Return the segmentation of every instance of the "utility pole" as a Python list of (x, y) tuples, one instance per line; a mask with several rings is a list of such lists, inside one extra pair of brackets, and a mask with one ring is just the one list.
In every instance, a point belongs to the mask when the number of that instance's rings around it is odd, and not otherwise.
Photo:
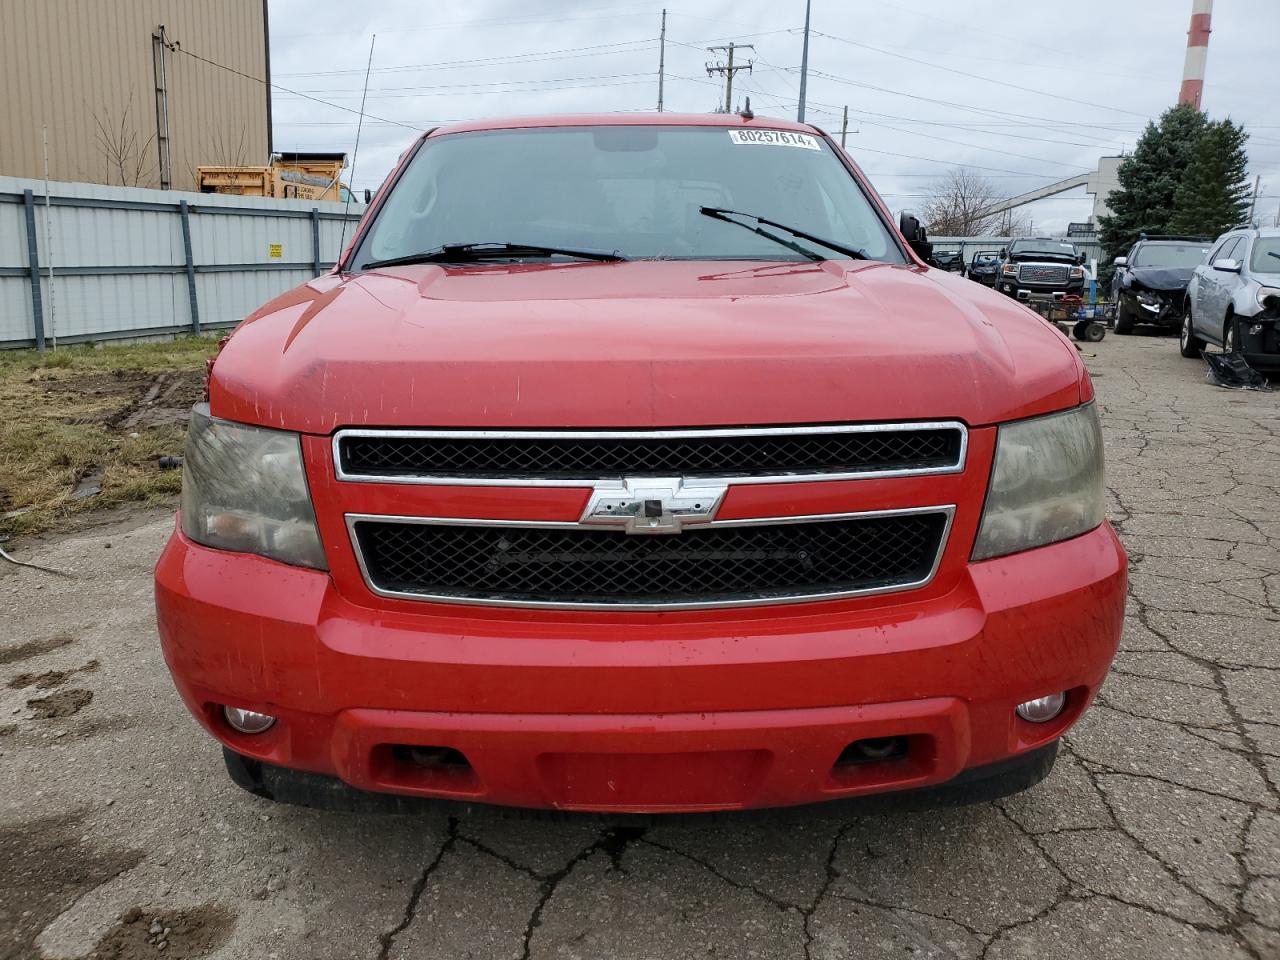
[(1251, 226), (1254, 224), (1254, 216), (1260, 189), (1260, 175), (1256, 175), (1249, 213), (1248, 221)]
[(665, 43), (666, 17), (667, 12), (665, 8), (662, 11), (660, 37), (660, 52), (658, 74), (658, 89), (657, 112), (663, 112), (664, 108), (664, 101), (663, 97), (664, 87)]
[(166, 51), (168, 43), (164, 25), (162, 24), (152, 33), (153, 67), (154, 74), (157, 132), (157, 144), (159, 156), (159, 170), (160, 188), (164, 190), (171, 189), (171, 176), (169, 122), (167, 90)]
[(799, 89), (799, 98), (797, 114), (797, 122), (804, 122), (805, 118), (809, 47), (810, 25), (810, 10), (811, 0), (806, 0), (805, 21), (803, 39), (802, 58)]
[(843, 111), (841, 134), (841, 148), (844, 149), (846, 145), (846, 141), (848, 124), (848, 108), (845, 104)]
[(715, 46), (706, 48), (710, 53), (727, 52), (727, 64), (707, 64), (706, 69), (709, 76), (713, 74), (723, 74), (726, 79), (726, 86), (724, 112), (728, 113), (732, 112), (732, 88), (734, 74), (742, 69), (752, 73), (753, 61), (749, 60), (744, 64), (735, 65), (734, 60), (735, 50), (749, 49), (754, 53), (754, 47), (750, 44), (737, 45), (731, 42), (726, 46)]

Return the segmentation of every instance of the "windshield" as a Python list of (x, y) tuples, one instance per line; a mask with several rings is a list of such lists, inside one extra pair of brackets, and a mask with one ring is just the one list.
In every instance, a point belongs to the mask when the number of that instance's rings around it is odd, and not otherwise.
[(1210, 244), (1145, 244), (1140, 246), (1134, 256), (1131, 266), (1140, 267), (1190, 268), (1203, 262), (1210, 249)]
[(994, 254), (979, 254), (974, 257), (973, 263), (978, 266), (989, 265), (993, 265), (998, 261), (998, 257)]
[[(425, 142), (395, 185), (352, 261), (356, 270), (371, 262), (411, 255), (450, 244), (500, 242), (617, 252), (631, 258), (797, 260), (800, 254), (747, 228), (702, 214), (700, 207), (718, 207), (766, 218), (864, 252), (871, 259), (903, 264), (906, 259), (859, 184), (820, 137), (753, 129), (685, 126), (599, 126), (512, 129), (447, 135)], [(842, 257), (828, 248), (796, 240), (824, 257)]]
[(1261, 237), (1255, 241), (1250, 263), (1251, 273), (1280, 274), (1280, 237)]
[(1023, 256), (1034, 255), (1064, 257), (1074, 258), (1078, 255), (1074, 244), (1067, 242), (1059, 242), (1048, 240), (1020, 240), (1013, 243), (1010, 248), (1011, 255)]

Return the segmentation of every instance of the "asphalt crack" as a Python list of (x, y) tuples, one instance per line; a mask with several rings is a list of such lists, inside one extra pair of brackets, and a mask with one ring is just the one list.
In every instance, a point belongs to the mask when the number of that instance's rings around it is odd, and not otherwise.
[(421, 899), (431, 877), (443, 860), (454, 848), (458, 839), (458, 818), (451, 816), (448, 820), (448, 826), (445, 838), (433, 859), (427, 865), (414, 884), (400, 922), (393, 928), (379, 936), (379, 945), (378, 960), (387, 960), (396, 938), (412, 923), (416, 915)]

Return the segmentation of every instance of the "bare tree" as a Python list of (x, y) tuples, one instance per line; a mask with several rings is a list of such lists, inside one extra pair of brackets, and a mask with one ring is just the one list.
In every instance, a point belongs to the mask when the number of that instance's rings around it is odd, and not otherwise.
[(218, 129), (214, 134), (207, 158), (203, 162), (211, 165), (237, 167), (246, 165), (247, 159), (247, 128), (243, 122), (238, 131), (229, 133), (226, 129)]
[(117, 119), (108, 106), (94, 112), (95, 140), (107, 166), (107, 184), (111, 183), (114, 176), (122, 186), (136, 186), (152, 180), (155, 162), (149, 153), (157, 135), (153, 132), (143, 140), (138, 130), (133, 115), (134, 94), (131, 87), (125, 106)]
[(933, 184), (923, 212), (931, 234), (937, 236), (975, 236), (990, 235), (1007, 236), (1025, 230), (1025, 219), (1013, 211), (992, 214), (985, 212), (1002, 199), (989, 179), (964, 168), (954, 168), (944, 177)]
[(189, 153), (186, 165), (191, 183), (199, 185), (199, 168), (203, 166), (242, 167), (250, 164), (250, 160), (247, 141), (247, 127), (243, 122), (237, 131), (229, 131), (224, 127), (216, 128), (211, 137), (206, 138), (201, 146), (197, 148), (194, 157)]

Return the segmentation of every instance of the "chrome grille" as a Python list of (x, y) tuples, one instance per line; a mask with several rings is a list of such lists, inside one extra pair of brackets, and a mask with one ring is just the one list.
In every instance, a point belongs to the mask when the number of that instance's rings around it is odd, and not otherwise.
[(1021, 264), (1019, 268), (1019, 282), (1058, 284), (1064, 283), (1068, 280), (1070, 267), (1064, 265), (1044, 264)]

